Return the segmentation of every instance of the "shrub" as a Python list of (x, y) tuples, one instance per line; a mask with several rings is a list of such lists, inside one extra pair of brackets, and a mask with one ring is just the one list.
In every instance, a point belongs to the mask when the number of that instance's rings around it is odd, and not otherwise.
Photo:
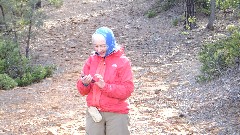
[(18, 83), (18, 86), (25, 86), (29, 85), (33, 83), (33, 78), (30, 72), (27, 72), (26, 74), (25, 72), (21, 78), (20, 77), (16, 78), (16, 82)]
[(153, 18), (153, 17), (157, 16), (157, 12), (153, 10), (149, 10), (151, 11), (148, 11), (147, 16), (149, 18)]
[(8, 74), (11, 78), (15, 78), (22, 75), (23, 73), (24, 65), (26, 65), (27, 59), (21, 56), (19, 48), (17, 44), (13, 42), (6, 40), (0, 40), (0, 73), (4, 73)]
[(179, 21), (176, 17), (173, 21), (173, 25), (176, 26), (178, 25)]
[(237, 59), (240, 59), (240, 34), (239, 30), (236, 30), (231, 36), (225, 39), (217, 41), (216, 43), (211, 43), (204, 45), (202, 49), (199, 54), (199, 58), (201, 63), (202, 63), (201, 72), (202, 70), (202, 75), (198, 76), (198, 80), (201, 81), (209, 81), (221, 75), (221, 73), (225, 71), (229, 68), (232, 67), (237, 64)]
[(46, 66), (44, 67), (46, 71), (46, 73), (45, 77), (50, 77), (53, 73), (55, 69), (56, 71), (56, 66), (50, 65), (52, 66)]
[[(54, 70), (55, 70), (55, 67), (51, 66), (47, 66), (35, 65), (37, 66), (30, 65), (30, 60), (26, 58), (21, 55), (17, 44), (9, 41), (1, 40), (0, 41), (0, 74), (4, 74), (8, 75), (8, 77), (12, 79), (16, 82), (18, 86), (26, 86), (31, 84), (35, 82), (39, 82), (43, 79), (52, 75)], [(13, 88), (11, 87), (16, 85), (14, 85), (8, 83), (4, 85), (4, 87), (9, 88)]]
[(28, 67), (27, 71), (26, 69), (26, 73), (24, 73), (22, 77), (20, 77), (16, 78), (16, 82), (18, 83), (18, 86), (26, 86), (36, 82), (40, 82), (43, 79), (52, 75), (54, 70), (55, 70), (55, 67), (53, 66), (45, 66), (45, 67), (40, 65), (36, 65), (38, 66)]
[(237, 32), (238, 31), (238, 27), (234, 25), (230, 25), (226, 26), (226, 29), (231, 33)]
[(57, 7), (59, 8), (60, 7), (63, 5), (63, 0), (49, 0), (50, 4), (52, 4)]
[(3, 74), (4, 69), (4, 65), (5, 61), (4, 59), (0, 59), (0, 74)]
[(54, 67), (52, 66), (45, 66), (47, 67), (39, 66), (35, 66), (37, 67), (33, 68), (32, 74), (33, 80), (33, 82), (38, 82), (43, 79), (52, 75), (53, 73)]
[(8, 90), (17, 86), (18, 85), (17, 82), (13, 81), (15, 80), (13, 79), (6, 74), (0, 74), (0, 89), (7, 90)]

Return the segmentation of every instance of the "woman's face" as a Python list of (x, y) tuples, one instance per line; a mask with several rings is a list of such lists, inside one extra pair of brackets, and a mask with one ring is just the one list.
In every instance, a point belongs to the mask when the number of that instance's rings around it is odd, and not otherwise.
[(103, 36), (100, 34), (94, 34), (92, 37), (92, 41), (95, 51), (100, 55), (98, 56), (104, 57), (106, 53), (107, 49), (106, 41), (104, 37), (105, 36)]

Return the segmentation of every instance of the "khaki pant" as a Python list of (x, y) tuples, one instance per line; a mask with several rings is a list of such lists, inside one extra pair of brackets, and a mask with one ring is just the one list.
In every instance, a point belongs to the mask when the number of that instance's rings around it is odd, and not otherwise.
[(129, 121), (129, 119), (128, 114), (121, 114), (106, 112), (100, 112), (102, 116), (102, 120), (99, 122), (94, 122), (92, 118), (88, 112), (87, 110), (86, 121), (86, 135), (130, 135), (130, 133), (128, 129)]

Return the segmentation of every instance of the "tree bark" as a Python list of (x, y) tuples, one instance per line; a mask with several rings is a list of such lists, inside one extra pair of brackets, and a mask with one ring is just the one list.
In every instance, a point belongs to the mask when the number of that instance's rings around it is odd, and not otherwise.
[(38, 0), (36, 4), (35, 5), (36, 10), (37, 9), (41, 8), (41, 0)]
[(3, 22), (0, 22), (0, 26), (1, 24), (0, 29), (1, 30), (2, 30), (4, 26), (1, 25), (5, 25), (6, 32), (8, 29), (7, 24), (6, 23), (4, 10), (2, 5), (0, 5), (1, 12), (3, 20)]
[(35, 9), (35, 5), (36, 4), (32, 5), (30, 16), (29, 20), (28, 33), (27, 38), (25, 52), (26, 50), (25, 54), (26, 52), (26, 58), (29, 58), (30, 45), (31, 35), (32, 28), (33, 22), (33, 16)]
[(210, 1), (211, 7), (211, 13), (209, 19), (209, 21), (206, 27), (207, 29), (214, 30), (214, 26), (212, 25), (214, 25), (215, 17), (215, 12), (216, 4), (216, 0), (212, 0)]
[(192, 22), (188, 20), (195, 18), (195, 9), (194, 0), (186, 0), (185, 3), (186, 3), (185, 18), (186, 18), (185, 20), (184, 27), (185, 29), (189, 29), (191, 30), (195, 28), (196, 26), (196, 22)]

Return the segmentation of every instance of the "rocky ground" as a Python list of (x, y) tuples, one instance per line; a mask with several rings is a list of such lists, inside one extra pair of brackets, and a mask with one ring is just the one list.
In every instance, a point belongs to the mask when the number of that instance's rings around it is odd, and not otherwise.
[(226, 18), (219, 17), (216, 23), (217, 29), (213, 32), (204, 29), (208, 21), (203, 18), (198, 21), (198, 28), (188, 32), (188, 34), (183, 34), (182, 24), (173, 27), (172, 23), (176, 16), (181, 16), (182, 3), (172, 10), (160, 14), (154, 18), (147, 18), (145, 14), (154, 1), (144, 0), (117, 0), (113, 1), (95, 0), (64, 0), (63, 6), (57, 9), (53, 8), (48, 5), (42, 6), (48, 17), (45, 21), (43, 26), (37, 33), (35, 39), (32, 43), (32, 56), (36, 63), (47, 65), (55, 64), (57, 67), (55, 74), (39, 83), (26, 87), (19, 87), (9, 91), (0, 91), (0, 134), (14, 135), (25, 134), (44, 135), (42, 134), (67, 135), (80, 135), (84, 134), (86, 105), (85, 98), (80, 95), (76, 88), (76, 82), (79, 77), (79, 73), (85, 60), (92, 51), (91, 40), (91, 36), (95, 29), (101, 26), (107, 26), (113, 29), (118, 42), (124, 46), (126, 54), (131, 60), (134, 73), (135, 91), (129, 100), (131, 104), (130, 119), (130, 130), (132, 135), (187, 134), (240, 134), (240, 68), (236, 67), (223, 75), (223, 77), (211, 82), (202, 84), (196, 82), (195, 77), (200, 74), (200, 63), (197, 58), (197, 54), (202, 44), (225, 36), (225, 32), (223, 26), (234, 23), (239, 25), (239, 21), (230, 16)]

